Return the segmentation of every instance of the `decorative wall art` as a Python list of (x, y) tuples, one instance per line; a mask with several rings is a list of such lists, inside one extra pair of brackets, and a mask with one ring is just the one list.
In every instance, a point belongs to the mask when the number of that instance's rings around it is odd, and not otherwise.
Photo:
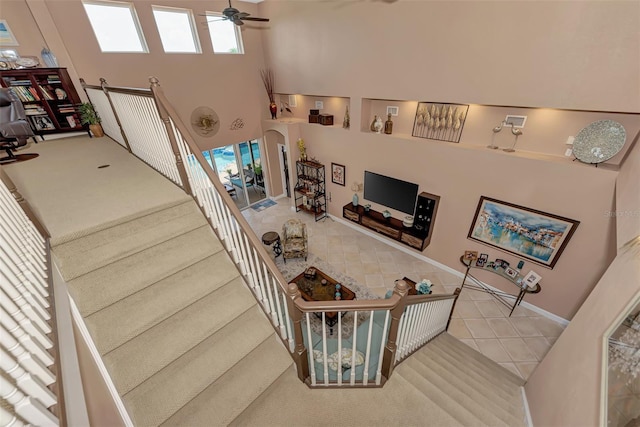
[(204, 137), (212, 137), (217, 133), (220, 127), (220, 121), (216, 112), (209, 107), (201, 106), (192, 111), (191, 120), (192, 127), (197, 134)]
[(626, 130), (620, 123), (610, 120), (600, 120), (590, 124), (578, 132), (574, 139), (573, 148), (573, 153), (576, 158), (583, 163), (598, 164), (610, 159), (618, 153), (624, 146), (626, 139)]
[(469, 233), (468, 238), (532, 261), (552, 269), (578, 226), (580, 222), (574, 220), (486, 197), (481, 196)]
[(18, 46), (19, 44), (16, 39), (11, 30), (6, 20), (0, 18), (0, 46)]
[(413, 129), (412, 136), (423, 138), (453, 142), (459, 142), (468, 110), (469, 105), (459, 104), (419, 102), (417, 108), (416, 116)]
[(331, 163), (331, 169), (332, 183), (338, 184), (344, 186), (345, 186), (345, 166), (339, 164)]
[(237, 118), (232, 122), (229, 129), (233, 131), (242, 129), (244, 126), (244, 122), (242, 118)]

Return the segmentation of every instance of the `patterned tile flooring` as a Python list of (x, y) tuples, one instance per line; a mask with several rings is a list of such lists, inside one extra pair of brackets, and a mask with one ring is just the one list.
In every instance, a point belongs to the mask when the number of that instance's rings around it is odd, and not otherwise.
[[(307, 224), (309, 240), (309, 252), (327, 261), (334, 269), (350, 276), (382, 298), (388, 289), (393, 289), (394, 281), (405, 276), (417, 281), (426, 278), (434, 283), (434, 293), (450, 293), (460, 286), (461, 278), (349, 227), (330, 218), (315, 223), (311, 215), (301, 212), (296, 214), (290, 207), (289, 198), (282, 198), (273, 206), (258, 212), (248, 208), (242, 212), (258, 236), (268, 231), (281, 232), (282, 225), (288, 218), (297, 217)], [(461, 294), (453, 314), (449, 332), (460, 340), (523, 378), (527, 379), (563, 330), (564, 326), (523, 307), (517, 307), (512, 316), (508, 318), (509, 310), (488, 294), (471, 290), (465, 288)]]

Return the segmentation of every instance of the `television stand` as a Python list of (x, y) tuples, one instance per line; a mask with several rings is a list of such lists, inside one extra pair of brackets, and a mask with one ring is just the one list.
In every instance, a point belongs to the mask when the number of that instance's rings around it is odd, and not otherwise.
[(371, 209), (367, 211), (362, 205), (354, 206), (352, 202), (343, 207), (343, 217), (364, 227), (370, 229), (387, 237), (400, 242), (413, 248), (423, 251), (430, 243), (438, 204), (439, 200), (439, 196), (423, 192), (418, 197), (418, 203), (416, 209), (416, 219), (420, 215), (421, 221), (414, 221), (414, 227), (405, 227), (400, 219), (392, 218), (385, 218), (382, 213)]

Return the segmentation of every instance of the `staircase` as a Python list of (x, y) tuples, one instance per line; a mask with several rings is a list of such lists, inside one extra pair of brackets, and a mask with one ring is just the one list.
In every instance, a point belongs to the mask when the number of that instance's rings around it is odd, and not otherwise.
[(116, 387), (135, 425), (227, 425), (293, 364), (291, 359), (232, 262), (195, 203), (189, 198), (156, 209), (54, 247), (53, 252), (71, 294), (89, 330)]
[(445, 332), (399, 365), (383, 388), (312, 390), (298, 380), (290, 357), (199, 209), (190, 198), (143, 213), (55, 246), (53, 252), (74, 299), (135, 426), (288, 425), (356, 425), (525, 426), (521, 392), (522, 380)]
[(243, 426), (248, 425), (281, 426), (287, 425), (412, 426), (526, 426), (521, 390), (524, 381), (447, 333), (443, 333), (397, 366), (390, 380), (380, 389), (338, 390), (311, 390), (299, 382), (293, 373), (287, 371), (238, 417), (233, 421), (232, 425)]

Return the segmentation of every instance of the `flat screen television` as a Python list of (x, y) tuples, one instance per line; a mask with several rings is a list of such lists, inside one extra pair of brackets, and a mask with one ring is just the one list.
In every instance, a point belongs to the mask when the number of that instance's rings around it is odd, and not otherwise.
[(364, 183), (364, 199), (408, 214), (413, 215), (415, 207), (418, 191), (418, 184), (413, 183), (382, 175), (365, 170)]

